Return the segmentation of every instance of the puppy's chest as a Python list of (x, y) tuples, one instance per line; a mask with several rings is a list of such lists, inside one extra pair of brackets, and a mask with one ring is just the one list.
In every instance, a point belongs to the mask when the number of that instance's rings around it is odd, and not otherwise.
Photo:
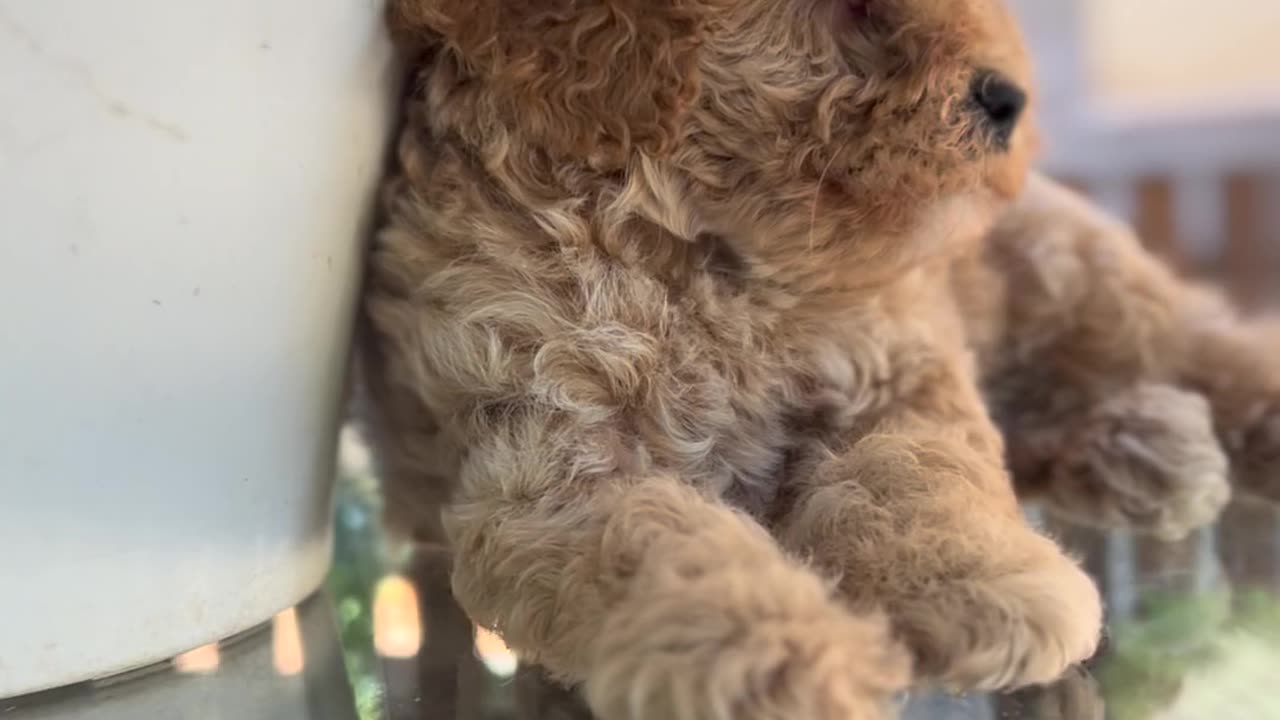
[(776, 354), (762, 359), (759, 368), (737, 369), (738, 377), (753, 377), (755, 382), (743, 384), (727, 383), (734, 398), (734, 421), (731, 431), (722, 433), (716, 443), (716, 460), (724, 471), (720, 479), (724, 493), (749, 508), (770, 502), (799, 459), (852, 440), (863, 426), (910, 391), (912, 366), (916, 360), (882, 317), (853, 316), (832, 324), (825, 333), (794, 338), (782, 344)]

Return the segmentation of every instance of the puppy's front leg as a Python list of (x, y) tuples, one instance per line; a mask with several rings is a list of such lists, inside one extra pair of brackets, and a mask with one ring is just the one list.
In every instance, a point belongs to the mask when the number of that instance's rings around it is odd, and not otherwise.
[(962, 363), (942, 352), (917, 389), (877, 418), (859, 439), (842, 447), (831, 447), (789, 490), (793, 502), (780, 519), (779, 532), (788, 546), (807, 555), (839, 579), (839, 588), (855, 609), (877, 606), (887, 608), (895, 629), (915, 653), (918, 673), (953, 687), (992, 689), (1046, 683), (1094, 652), (1099, 634), (1101, 615), (1099, 595), (1090, 579), (1048, 539), (1036, 533), (1021, 517), (1002, 459), (1001, 442)]
[[(1108, 506), (1105, 515), (1174, 536), (1213, 519), (1228, 497), (1222, 454), (1224, 449), (1235, 489), (1280, 501), (1280, 331), (1245, 322), (1216, 293), (1190, 285), (1145, 251), (1131, 230), (1047, 179), (1037, 178), (988, 239), (988, 263), (1007, 297), (1005, 337), (986, 363), (987, 384), (1009, 436), (1021, 481), (1067, 508), (1091, 504)], [(1047, 472), (1022, 473), (1021, 466), (1039, 466)], [(1128, 466), (1137, 472), (1107, 472)]]
[(772, 539), (756, 522), (672, 477), (599, 474), (575, 468), (576, 450), (591, 442), (550, 417), (513, 417), (486, 442), (470, 448), (458, 492), (445, 518), (457, 554), (453, 582), (460, 604), (481, 624), (497, 629), (518, 652), (570, 682), (583, 682), (590, 707), (606, 720), (874, 719), (888, 716), (887, 698), (906, 683), (906, 657), (894, 650), (883, 621), (857, 618), (833, 600), (822, 579), (788, 559)]

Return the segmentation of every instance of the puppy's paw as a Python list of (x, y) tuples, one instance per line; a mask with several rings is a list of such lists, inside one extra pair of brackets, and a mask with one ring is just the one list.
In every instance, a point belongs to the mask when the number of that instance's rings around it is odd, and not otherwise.
[(1280, 400), (1273, 404), (1263, 405), (1246, 428), (1226, 434), (1226, 441), (1230, 452), (1233, 478), (1241, 491), (1258, 498), (1280, 503)]
[[(1099, 642), (1102, 616), (1101, 600), (1093, 581), (1067, 557), (1056, 555), (1042, 567), (989, 579), (965, 578), (938, 585), (893, 609), (898, 629), (915, 654), (918, 674), (955, 690), (1004, 690), (1050, 683), (1060, 678), (1070, 667), (1093, 656)], [(1045, 541), (1037, 537), (1028, 541)]]
[[(1068, 519), (1094, 525), (1130, 528), (1169, 540), (1178, 540), (1198, 528), (1214, 522), (1229, 499), (1228, 462), (1214, 432), (1208, 403), (1199, 395), (1164, 385), (1141, 385), (1104, 400), (1094, 409), (1052, 471), (1046, 500)], [(1280, 452), (1280, 433), (1276, 433), (1276, 450)]]
[[(730, 609), (694, 616), (674, 605), (667, 608), (649, 603), (631, 603), (613, 615), (603, 636), (609, 640), (599, 648), (585, 688), (588, 703), (601, 720), (885, 720), (896, 716), (893, 698), (909, 681), (908, 657), (890, 638), (886, 621), (857, 618), (833, 604), (804, 613), (773, 612), (764, 607)], [(738, 622), (743, 609), (756, 616), (751, 622)]]

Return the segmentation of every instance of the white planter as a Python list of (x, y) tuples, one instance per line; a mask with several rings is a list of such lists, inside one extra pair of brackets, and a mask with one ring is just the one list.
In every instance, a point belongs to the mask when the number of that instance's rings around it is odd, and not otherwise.
[(41, 690), (144, 665), (256, 625), (317, 589), (328, 567), (331, 474), (361, 250), (388, 136), (398, 82), (381, 28), (381, 3), (366, 0), (0, 0), (0, 697)]

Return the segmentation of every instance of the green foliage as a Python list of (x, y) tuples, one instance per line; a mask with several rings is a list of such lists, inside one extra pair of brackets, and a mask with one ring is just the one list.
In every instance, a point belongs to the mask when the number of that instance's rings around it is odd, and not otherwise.
[(1233, 616), (1230, 624), (1232, 628), (1259, 638), (1280, 648), (1280, 602), (1272, 592), (1255, 588), (1241, 590), (1236, 598)]
[(1145, 599), (1146, 608), (1142, 619), (1119, 627), (1112, 636), (1113, 648), (1096, 673), (1108, 705), (1108, 717), (1114, 720), (1152, 720), (1178, 700), (1185, 683), (1193, 674), (1208, 678), (1213, 668), (1220, 666), (1240, 651), (1231, 641), (1242, 636), (1258, 639), (1274, 648), (1280, 648), (1280, 603), (1273, 593), (1262, 590), (1241, 589), (1234, 593), (1222, 591), (1190, 596), (1158, 596)]
[(1188, 673), (1213, 661), (1217, 655), (1217, 638), (1230, 614), (1230, 596), (1224, 591), (1195, 596), (1157, 596), (1146, 599), (1147, 610), (1143, 619), (1116, 628), (1111, 638), (1112, 651), (1096, 675), (1107, 700), (1108, 716), (1116, 720), (1148, 720), (1176, 698), (1184, 678)]
[(379, 579), (388, 571), (390, 564), (379, 526), (381, 512), (374, 478), (344, 464), (340, 469), (336, 491), (334, 553), (333, 564), (327, 585), (336, 611), (349, 679), (354, 689), (360, 720), (380, 720), (384, 717), (383, 702), (383, 684), (373, 642), (373, 590)]

